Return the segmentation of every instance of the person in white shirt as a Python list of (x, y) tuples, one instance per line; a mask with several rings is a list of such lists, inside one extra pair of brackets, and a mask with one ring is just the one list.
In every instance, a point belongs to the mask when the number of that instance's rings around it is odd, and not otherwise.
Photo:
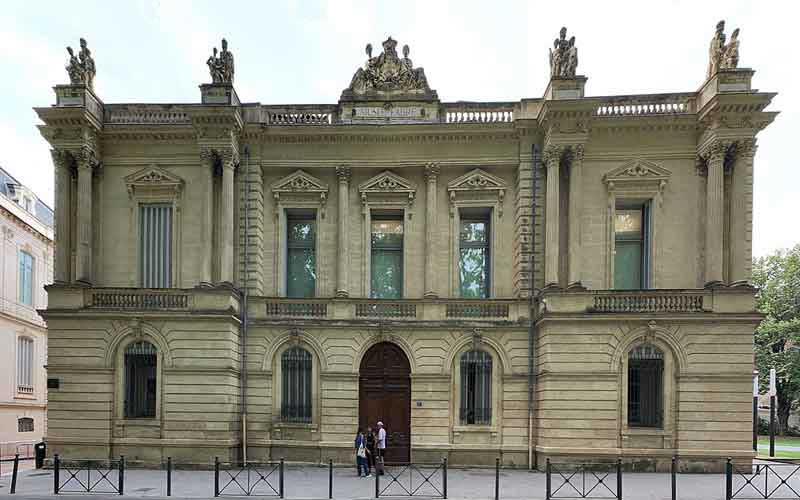
[(378, 451), (378, 456), (383, 458), (385, 454), (386, 444), (386, 430), (384, 429), (384, 425), (382, 421), (377, 422), (378, 429), (377, 442), (376, 446)]

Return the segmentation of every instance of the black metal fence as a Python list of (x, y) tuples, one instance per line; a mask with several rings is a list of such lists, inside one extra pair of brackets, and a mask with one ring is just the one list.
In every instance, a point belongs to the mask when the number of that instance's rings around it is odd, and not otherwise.
[(12, 468), (11, 480), (10, 485), (10, 494), (15, 494), (16, 492), (17, 481), (19, 470), (19, 466), (21, 461), (27, 461), (35, 459), (33, 456), (25, 456), (21, 458), (19, 454), (15, 454), (14, 458), (0, 459), (0, 476), (2, 476), (2, 467), (3, 463), (10, 463)]
[[(62, 460), (59, 455), (55, 453), (53, 464), (53, 478), (54, 494), (67, 493), (114, 493), (124, 495), (124, 483), (125, 459), (123, 455), (117, 460), (74, 459)], [(62, 481), (62, 477), (67, 478)]]
[(214, 471), (214, 496), (273, 496), (284, 499), (284, 459), (277, 462), (222, 463), (215, 456)]
[(384, 475), (375, 474), (375, 497), (419, 497), (447, 499), (447, 460), (443, 459), (440, 463), (384, 463)]
[(613, 498), (622, 500), (622, 463), (619, 458), (615, 463), (555, 463), (546, 459), (546, 499), (592, 499)]
[(800, 499), (800, 463), (795, 460), (787, 460), (783, 461), (776, 459), (746, 467), (737, 466), (728, 458), (726, 464), (726, 500), (739, 499)]

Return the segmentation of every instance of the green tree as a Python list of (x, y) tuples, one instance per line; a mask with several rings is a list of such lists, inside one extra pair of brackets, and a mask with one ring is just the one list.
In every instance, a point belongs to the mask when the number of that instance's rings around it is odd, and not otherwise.
[(756, 298), (758, 310), (767, 315), (755, 332), (755, 359), (760, 378), (762, 389), (766, 389), (768, 384), (768, 374), (771, 367), (776, 369), (778, 434), (784, 434), (788, 427), (788, 419), (792, 410), (797, 408), (800, 403), (800, 244), (789, 250), (780, 250), (772, 254), (754, 260), (753, 273), (753, 283), (758, 289)]

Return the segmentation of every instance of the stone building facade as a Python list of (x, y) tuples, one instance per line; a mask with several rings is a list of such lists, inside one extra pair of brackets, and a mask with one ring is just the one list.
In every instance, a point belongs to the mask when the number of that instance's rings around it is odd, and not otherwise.
[(71, 84), (55, 86), (56, 105), (36, 109), (52, 150), (56, 176), (56, 267), (46, 317), (50, 330), (48, 376), (60, 382), (50, 402), (49, 449), (65, 456), (127, 455), (130, 459), (207, 461), (211, 457), (351, 462), (355, 429), (383, 420), (389, 432), (388, 460), (432, 461), (447, 455), (451, 463), (541, 466), (546, 458), (591, 459), (637, 458), (659, 468), (677, 453), (699, 467), (719, 465), (721, 457), (751, 460), (752, 332), (759, 321), (750, 280), (753, 166), (756, 136), (776, 115), (764, 110), (775, 95), (751, 89), (752, 70), (737, 68), (739, 47), (715, 34), (711, 52), (713, 70), (697, 91), (675, 94), (585, 97), (586, 77), (576, 74), (577, 48), (564, 29), (552, 48), (550, 82), (542, 97), (509, 102), (444, 102), (430, 86), (426, 75), (390, 37), (377, 57), (368, 45), (367, 60), (335, 105), (243, 105), (234, 88), (233, 56), (226, 46), (208, 60), (213, 83), (201, 86), (201, 104), (105, 104), (90, 88), (96, 65), (70, 61)]
[(46, 413), (47, 403), (46, 375), (47, 333), (45, 322), (36, 311), (47, 306), (46, 284), (52, 283), (53, 267), (53, 214), (51, 209), (40, 200), (32, 190), (22, 184), (4, 169), (0, 168), (0, 267), (0, 456), (6, 458), (16, 453), (31, 457), (33, 444), (42, 440), (46, 433), (47, 417)]

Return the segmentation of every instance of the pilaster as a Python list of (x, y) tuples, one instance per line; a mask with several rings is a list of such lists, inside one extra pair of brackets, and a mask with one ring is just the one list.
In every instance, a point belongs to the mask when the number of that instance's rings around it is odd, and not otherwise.
[(92, 188), (94, 171), (99, 165), (99, 161), (93, 149), (88, 146), (84, 146), (76, 153), (75, 157), (78, 173), (77, 214), (77, 223), (76, 268), (76, 281), (89, 286), (93, 283), (92, 268), (92, 237), (93, 221), (92, 212), (93, 192)]
[(435, 163), (431, 163), (425, 166), (425, 174), (427, 190), (426, 205), (425, 259), (424, 296), (427, 298), (434, 298), (438, 297), (436, 282), (436, 262), (435, 257), (437, 254), (436, 237), (437, 215), (437, 180), (440, 173), (440, 166)]
[(713, 140), (701, 154), (705, 160), (707, 172), (706, 203), (705, 258), (705, 268), (704, 279), (706, 287), (718, 286), (723, 283), (723, 241), (724, 219), (724, 167), (725, 157), (730, 145), (729, 141)]
[(349, 297), (349, 264), (350, 260), (349, 235), (349, 186), (351, 175), (351, 168), (344, 166), (339, 166), (335, 168), (338, 181), (338, 202), (337, 225), (338, 238), (337, 255), (337, 278), (336, 297)]
[(239, 272), (240, 286), (245, 287), (250, 295), (264, 295), (263, 259), (264, 249), (264, 197), (263, 174), (258, 164), (248, 158), (240, 164), (239, 209)]
[(200, 161), (203, 172), (202, 178), (203, 202), (200, 207), (202, 223), (201, 229), (203, 236), (203, 241), (207, 243), (202, 246), (200, 263), (201, 269), (201, 283), (205, 283), (210, 284), (213, 279), (213, 266), (215, 250), (215, 245), (213, 244), (214, 232), (213, 224), (214, 190), (214, 173), (216, 168), (217, 156), (214, 150), (206, 147), (200, 148)]
[(545, 287), (557, 287), (559, 283), (559, 206), (560, 162), (563, 148), (553, 144), (546, 146), (543, 158), (547, 173), (546, 185), (545, 232)]
[(67, 152), (53, 148), (51, 154), (55, 171), (55, 188), (54, 192), (55, 206), (54, 275), (54, 283), (59, 284), (66, 284), (70, 282), (71, 270), (70, 271), (71, 237), (70, 221), (71, 203), (71, 158)]
[(220, 261), (220, 268), (219, 282), (233, 283), (233, 271), (234, 215), (234, 171), (237, 167), (239, 162), (238, 154), (233, 148), (221, 152), (221, 162), (222, 178), (220, 196), (219, 225), (220, 237), (218, 241), (218, 253)]
[(569, 179), (569, 203), (568, 214), (569, 220), (568, 225), (569, 229), (568, 246), (569, 250), (568, 273), (568, 288), (581, 288), (581, 227), (582, 193), (581, 189), (582, 169), (584, 150), (584, 144), (578, 144), (571, 148), (571, 155)]
[(752, 278), (752, 234), (753, 212), (753, 184), (754, 158), (757, 148), (756, 140), (752, 138), (737, 142), (734, 162), (731, 174), (731, 211), (729, 224), (731, 245), (729, 265), (730, 273), (729, 280), (731, 285), (748, 285)]
[(521, 149), (517, 173), (517, 192), (514, 223), (515, 230), (514, 234), (513, 269), (513, 294), (519, 298), (529, 298), (534, 285), (531, 281), (532, 256), (533, 252), (532, 241), (532, 230), (534, 213), (533, 200), (533, 176), (534, 160), (530, 144), (524, 144)]

